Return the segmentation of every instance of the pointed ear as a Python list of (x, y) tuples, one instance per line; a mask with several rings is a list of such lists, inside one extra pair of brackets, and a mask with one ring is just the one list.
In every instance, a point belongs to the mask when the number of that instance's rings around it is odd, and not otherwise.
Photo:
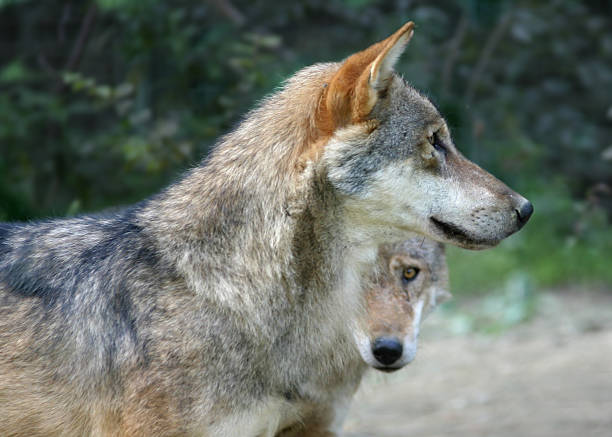
[(414, 33), (413, 29), (414, 25), (413, 22), (409, 22), (384, 41), (384, 48), (371, 65), (370, 71), (369, 84), (373, 90), (378, 91), (386, 89), (393, 72), (393, 68)]
[(408, 22), (392, 35), (386, 39), (375, 44), (366, 49), (351, 56), (343, 63), (330, 82), (327, 88), (319, 116), (319, 122), (321, 130), (331, 134), (336, 128), (345, 126), (351, 123), (356, 123), (366, 120), (378, 100), (380, 95), (389, 85), (394, 66), (413, 34), (414, 22)]
[(452, 298), (452, 294), (448, 291), (447, 290), (438, 288), (435, 292), (435, 304), (438, 305), (443, 303), (451, 299)]

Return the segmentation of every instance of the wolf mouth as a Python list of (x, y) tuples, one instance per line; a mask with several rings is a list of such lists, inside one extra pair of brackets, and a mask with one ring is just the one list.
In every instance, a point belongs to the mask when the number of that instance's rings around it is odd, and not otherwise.
[(456, 225), (442, 221), (432, 216), (430, 220), (446, 237), (453, 241), (462, 242), (469, 245), (480, 246), (490, 246), (496, 244), (497, 241), (475, 238), (469, 235), (468, 232)]
[(400, 367), (384, 367), (380, 366), (380, 367), (375, 366), (374, 368), (377, 370), (387, 373), (392, 373), (402, 368)]

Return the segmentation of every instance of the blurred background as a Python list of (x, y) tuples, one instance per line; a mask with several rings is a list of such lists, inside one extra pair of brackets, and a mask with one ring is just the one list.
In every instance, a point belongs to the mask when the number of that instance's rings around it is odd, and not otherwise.
[[(203, 158), (221, 134), (231, 129), (258, 99), (275, 89), (293, 72), (314, 62), (337, 61), (389, 35), (410, 18), (417, 24), (415, 35), (396, 70), (435, 102), (448, 121), (459, 150), (534, 202), (535, 213), (526, 228), (491, 251), (477, 252), (448, 249), (454, 300), (440, 311), (433, 325), (429, 363), (436, 361), (435, 344), (452, 349), (451, 341), (513, 342), (512, 338), (532, 339), (545, 334), (551, 348), (533, 347), (534, 359), (557, 352), (582, 357), (560, 340), (592, 343), (593, 361), (612, 363), (612, 137), (612, 1), (303, 0), (299, 1), (241, 0), (0, 0), (0, 220), (11, 221), (74, 215), (131, 203), (153, 194)], [(596, 371), (604, 379), (591, 384), (609, 393), (573, 393), (595, 403), (585, 410), (591, 425), (582, 425), (594, 435), (603, 420), (592, 411), (607, 412), (607, 431), (612, 423), (612, 372)], [(482, 423), (489, 424), (488, 435), (505, 411), (491, 410)], [(412, 435), (434, 435), (428, 426), (404, 430)], [(490, 351), (470, 344), (479, 364)], [(558, 410), (557, 425), (565, 420), (572, 403)], [(535, 375), (522, 385), (535, 388), (541, 379)], [(491, 353), (500, 358), (509, 350), (493, 348)], [(590, 368), (584, 362), (570, 363), (569, 368)], [(528, 423), (520, 413), (512, 423)], [(444, 419), (455, 425), (462, 415)], [(353, 420), (354, 432), (366, 426)], [(522, 435), (552, 435), (545, 430)], [(473, 405), (466, 401), (456, 404), (470, 410)], [(521, 371), (532, 371), (528, 358)], [(416, 370), (399, 372), (409, 379)], [(557, 436), (572, 427), (559, 427)], [(547, 398), (536, 393), (533, 402)]]

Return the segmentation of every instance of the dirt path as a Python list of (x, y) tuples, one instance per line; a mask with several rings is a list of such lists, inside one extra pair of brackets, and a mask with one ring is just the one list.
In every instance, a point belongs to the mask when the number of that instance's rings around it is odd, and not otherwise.
[(612, 293), (573, 293), (545, 294), (540, 302), (537, 316), (530, 322), (519, 326), (500, 336), (468, 335), (454, 335), (444, 330), (445, 317), (435, 315), (425, 323), (420, 350), (416, 361), (406, 368), (387, 377), (375, 372), (369, 373), (356, 397), (346, 422), (345, 435), (351, 437), (489, 436), (578, 437), (612, 437)]

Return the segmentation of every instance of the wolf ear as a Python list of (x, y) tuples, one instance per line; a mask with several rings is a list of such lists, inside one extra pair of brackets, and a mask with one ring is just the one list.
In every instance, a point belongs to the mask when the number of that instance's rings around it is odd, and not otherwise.
[(447, 290), (438, 288), (435, 292), (435, 304), (438, 305), (443, 303), (451, 299), (452, 298), (452, 294), (448, 291)]
[(370, 89), (376, 92), (384, 90), (388, 87), (393, 71), (393, 68), (400, 56), (403, 52), (407, 44), (412, 37), (414, 32), (413, 30), (414, 22), (409, 22), (388, 38), (382, 42), (383, 48), (380, 53), (372, 63), (370, 68), (369, 83)]
[(373, 45), (368, 48), (349, 57), (335, 74), (327, 87), (323, 105), (320, 109), (318, 124), (323, 132), (332, 133), (336, 128), (363, 121), (368, 117), (382, 92), (386, 91), (393, 73), (393, 68), (413, 34), (414, 22), (408, 22), (388, 38)]

